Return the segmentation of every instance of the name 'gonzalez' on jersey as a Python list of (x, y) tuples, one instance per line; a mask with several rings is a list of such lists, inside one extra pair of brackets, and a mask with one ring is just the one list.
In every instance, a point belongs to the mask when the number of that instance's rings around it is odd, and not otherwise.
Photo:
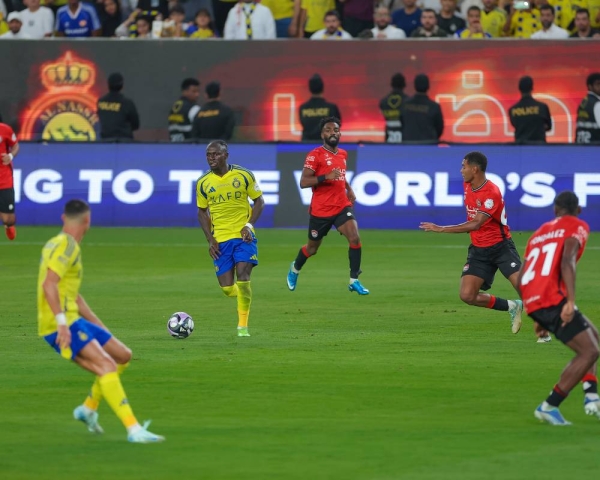
[(345, 208), (351, 205), (346, 193), (346, 170), (347, 152), (339, 148), (336, 154), (322, 146), (320, 146), (309, 153), (305, 160), (304, 168), (314, 171), (316, 176), (326, 175), (337, 167), (341, 172), (341, 176), (336, 180), (326, 180), (312, 188), (313, 194), (309, 210), (310, 215), (317, 217), (331, 217), (337, 215)]
[(528, 242), (525, 253), (524, 272), (521, 279), (521, 293), (525, 308), (528, 314), (541, 309), (559, 305), (566, 297), (566, 288), (561, 273), (561, 264), (565, 241), (570, 238), (576, 238), (579, 244), (579, 249), (576, 258), (577, 262), (583, 254), (589, 234), (589, 227), (587, 223), (574, 216), (564, 215), (544, 224), (534, 233)]
[(498, 187), (488, 179), (479, 187), (473, 190), (470, 183), (464, 183), (464, 199), (467, 215), (467, 221), (473, 220), (478, 212), (480, 212), (489, 217), (479, 229), (470, 233), (471, 243), (477, 247), (489, 247), (512, 237), (508, 226), (504, 202), (502, 195)]

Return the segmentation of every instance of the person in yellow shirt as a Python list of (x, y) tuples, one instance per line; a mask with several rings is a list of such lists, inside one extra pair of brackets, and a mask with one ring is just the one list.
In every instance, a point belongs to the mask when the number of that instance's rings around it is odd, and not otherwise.
[(483, 0), (484, 9), (481, 12), (481, 23), (483, 30), (488, 33), (491, 37), (497, 38), (502, 36), (504, 24), (506, 23), (506, 12), (498, 7), (498, 0)]
[[(276, 24), (276, 32), (278, 38), (287, 38), (291, 36), (295, 36), (297, 33), (297, 16), (296, 19), (296, 29), (290, 29), (291, 26), (295, 17), (295, 0), (262, 0), (260, 3), (270, 9)], [(295, 35), (291, 35), (293, 31)]]
[(315, 32), (325, 28), (324, 21), (325, 15), (328, 11), (335, 10), (335, 0), (301, 0), (301, 6), (299, 20), (298, 37), (310, 38)]
[(523, 9), (516, 9), (514, 5), (511, 2), (509, 15), (507, 18), (503, 28), (504, 35), (515, 38), (530, 38), (532, 34), (541, 29), (542, 27), (540, 14), (538, 8), (533, 8), (533, 2), (531, 0), (528, 2), (519, 2), (522, 4), (528, 4), (529, 8)]
[(42, 249), (37, 288), (38, 332), (62, 357), (75, 363), (94, 374), (96, 378), (91, 390), (83, 405), (78, 406), (73, 412), (74, 418), (86, 424), (90, 432), (104, 433), (98, 422), (97, 408), (103, 397), (128, 431), (128, 441), (135, 443), (150, 443), (163, 441), (164, 437), (147, 431), (148, 423), (141, 426), (134, 415), (121, 383), (120, 375), (131, 358), (131, 350), (113, 336), (88, 305), (80, 292), (83, 270), (80, 243), (91, 225), (91, 214), (89, 205), (81, 200), (72, 200), (66, 203), (62, 217), (63, 231), (48, 241)]
[(1, 11), (0, 13), (0, 35), (4, 35), (3, 34), (8, 32), (9, 30), (8, 24), (5, 19)]
[[(222, 140), (215, 140), (207, 145), (206, 156), (210, 170), (198, 179), (196, 189), (199, 222), (209, 245), (209, 254), (213, 260), (219, 285), (226, 296), (237, 298), (238, 316), (238, 328), (237, 332), (239, 337), (249, 337), (248, 328), (248, 320), (252, 296), (250, 277), (253, 267), (258, 264), (258, 254), (257, 241), (254, 231), (254, 224), (259, 218), (264, 207), (262, 192), (252, 172), (238, 165), (228, 164), (228, 144)], [(249, 206), (249, 199), (253, 201), (253, 207)]]
[(470, 6), (467, 11), (467, 24), (466, 28), (459, 30), (454, 34), (455, 38), (468, 39), (478, 39), (491, 38), (491, 35), (483, 30), (481, 19), (481, 9), (477, 6)]
[(566, 30), (571, 30), (570, 26), (573, 24), (576, 8), (575, 10), (572, 3), (577, 2), (581, 4), (585, 3), (587, 9), (587, 0), (538, 0), (538, 8), (542, 6), (542, 4), (548, 4), (554, 7), (555, 15), (554, 24)]
[(600, 28), (600, 0), (588, 0), (591, 24), (592, 28)]

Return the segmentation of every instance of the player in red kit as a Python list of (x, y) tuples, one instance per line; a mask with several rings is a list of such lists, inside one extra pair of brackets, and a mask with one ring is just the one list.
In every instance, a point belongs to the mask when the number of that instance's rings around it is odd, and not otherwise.
[(323, 145), (311, 151), (306, 158), (300, 182), (300, 188), (312, 188), (313, 194), (309, 210), (310, 214), (308, 233), (308, 243), (301, 248), (288, 273), (287, 280), (288, 287), (291, 291), (295, 290), (299, 273), (309, 257), (316, 254), (323, 240), (333, 226), (348, 239), (349, 247), (350, 281), (348, 288), (350, 292), (356, 292), (360, 295), (368, 295), (369, 291), (359, 282), (358, 277), (361, 272), (360, 268), (362, 251), (358, 228), (352, 208), (356, 197), (346, 178), (346, 169), (347, 151), (338, 148), (340, 136), (340, 120), (334, 117), (328, 117), (321, 120), (320, 128)]
[(15, 215), (15, 196), (13, 178), (13, 168), (12, 163), (19, 150), (19, 145), (15, 134), (10, 126), (0, 122), (0, 218), (5, 227), (5, 231), (6, 235), (9, 240), (14, 240), (16, 236), (16, 231), (15, 224), (16, 220)]
[(498, 268), (518, 292), (517, 281), (521, 261), (511, 236), (507, 221), (503, 197), (498, 187), (486, 178), (487, 158), (482, 152), (469, 152), (462, 161), (461, 175), (464, 181), (464, 199), (467, 215), (467, 221), (458, 225), (441, 226), (428, 222), (422, 222), (419, 227), (426, 231), (445, 233), (470, 233), (471, 241), (468, 251), (467, 261), (463, 268), (460, 289), (460, 299), (470, 305), (509, 312), (511, 320), (512, 332), (517, 334), (521, 327), (523, 306), (521, 300), (507, 300), (482, 292), (490, 289), (494, 280), (495, 274)]
[(538, 335), (545, 335), (548, 331), (554, 333), (555, 337), (575, 352), (575, 356), (562, 372), (559, 380), (545, 401), (537, 407), (534, 413), (536, 418), (554, 425), (569, 425), (560, 412), (558, 407), (578, 382), (583, 381), (585, 413), (600, 418), (600, 401), (597, 389), (597, 360), (599, 355), (598, 332), (596, 328), (575, 306), (575, 291), (576, 263), (582, 256), (589, 233), (589, 225), (577, 217), (581, 211), (577, 197), (573, 192), (565, 191), (556, 196), (554, 203), (555, 219), (542, 225), (529, 239), (525, 254), (525, 262), (519, 276), (520, 290), (526, 312), (535, 322), (535, 330)]

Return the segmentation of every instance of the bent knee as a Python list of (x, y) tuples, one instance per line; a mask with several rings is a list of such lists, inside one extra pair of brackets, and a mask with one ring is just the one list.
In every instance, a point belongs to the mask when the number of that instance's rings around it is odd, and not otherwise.
[(316, 255), (318, 251), (318, 247), (307, 247), (306, 249), (309, 255), (312, 256)]
[(469, 305), (473, 305), (476, 303), (477, 297), (477, 293), (464, 291), (461, 291), (459, 295), (461, 300), (465, 303)]
[(353, 236), (348, 237), (348, 241), (351, 246), (358, 246), (361, 244), (360, 237), (357, 235)]

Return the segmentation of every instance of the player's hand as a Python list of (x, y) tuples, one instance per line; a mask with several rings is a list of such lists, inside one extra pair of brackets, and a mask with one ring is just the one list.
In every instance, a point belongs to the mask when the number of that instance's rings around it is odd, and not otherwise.
[(71, 344), (71, 333), (69, 327), (65, 325), (58, 325), (57, 330), (57, 335), (55, 343), (59, 346), (62, 351), (69, 348)]
[(347, 192), (347, 196), (349, 200), (353, 205), (356, 200), (356, 196), (353, 190), (352, 189), (348, 189)]
[(425, 231), (437, 232), (441, 232), (442, 231), (442, 227), (430, 222), (421, 222), (419, 226), (419, 228)]
[(241, 231), (242, 240), (246, 243), (251, 243), (253, 239), (253, 237), (252, 232), (250, 228), (246, 226), (244, 226)]
[(543, 337), (547, 337), (549, 334), (549, 332), (541, 326), (538, 322), (534, 322), (534, 331), (537, 337), (539, 338)]
[(563, 327), (565, 326), (573, 320), (575, 312), (575, 306), (573, 302), (567, 301), (563, 306), (560, 316), (562, 321), (563, 321), (562, 325)]
[(221, 254), (218, 243), (214, 238), (209, 241), (209, 254), (213, 260), (217, 260), (220, 256)]
[(7, 154), (3, 154), (2, 157), (2, 163), (3, 165), (7, 165), (11, 163), (12, 162), (11, 157)]
[(328, 180), (335, 180), (341, 178), (342, 174), (340, 169), (336, 167), (331, 171), (325, 175), (325, 178)]

